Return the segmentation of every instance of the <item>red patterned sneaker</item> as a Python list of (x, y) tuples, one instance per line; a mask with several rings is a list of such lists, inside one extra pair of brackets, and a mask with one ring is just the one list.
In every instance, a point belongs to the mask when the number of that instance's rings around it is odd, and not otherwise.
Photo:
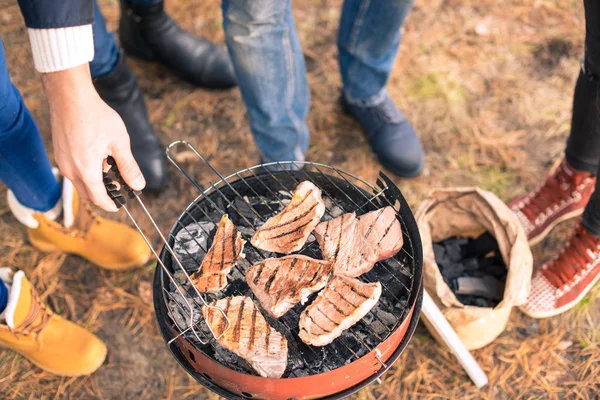
[(557, 315), (566, 311), (575, 306), (590, 290), (600, 277), (600, 237), (594, 236), (580, 224), (566, 246), (560, 253), (557, 258), (541, 266), (533, 275), (530, 293), (526, 304), (520, 308), (525, 314), (533, 318), (545, 318)]
[(517, 216), (524, 228), (531, 246), (540, 242), (550, 231), (554, 226), (563, 221), (581, 215), (588, 201), (594, 190), (595, 178), (591, 173), (574, 169), (564, 159), (554, 173), (548, 176), (544, 185), (512, 201), (509, 206)]

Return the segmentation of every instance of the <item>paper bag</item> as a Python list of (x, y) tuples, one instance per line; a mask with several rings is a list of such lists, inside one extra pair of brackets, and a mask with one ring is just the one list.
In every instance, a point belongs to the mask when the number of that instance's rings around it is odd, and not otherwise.
[[(452, 188), (433, 190), (417, 210), (416, 217), (423, 245), (424, 281), (425, 287), (468, 349), (476, 349), (487, 345), (503, 332), (511, 312), (512, 307), (524, 304), (529, 294), (533, 260), (525, 232), (516, 217), (508, 207), (492, 193), (478, 188)], [(504, 261), (508, 271), (503, 300), (494, 308), (489, 308), (463, 305), (456, 297), (444, 280), (435, 259), (432, 244), (453, 236), (470, 236), (475, 237), (488, 230), (496, 238)]]

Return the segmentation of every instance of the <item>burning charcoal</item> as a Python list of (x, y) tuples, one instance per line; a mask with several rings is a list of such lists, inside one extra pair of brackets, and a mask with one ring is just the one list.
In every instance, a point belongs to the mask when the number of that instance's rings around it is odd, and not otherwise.
[(305, 364), (302, 358), (298, 357), (295, 352), (290, 352), (288, 356), (288, 369), (294, 370), (298, 370), (304, 368)]
[(184, 268), (188, 271), (193, 271), (197, 270), (208, 248), (208, 237), (215, 228), (215, 224), (211, 222), (200, 222), (190, 224), (184, 227), (176, 234), (173, 249)]
[(228, 206), (228, 211), (229, 215), (236, 214), (243, 216), (247, 220), (252, 222), (257, 216), (252, 210), (248, 204), (243, 200), (237, 197), (233, 200), (233, 205)]
[(322, 198), (327, 211), (324, 215), (330, 217), (326, 219), (331, 219), (335, 218), (344, 214), (344, 210), (343, 210), (332, 201), (329, 197), (323, 196)]
[(484, 276), (483, 278), (463, 277), (456, 279), (456, 294), (478, 296), (493, 300), (500, 300), (503, 298), (504, 288), (505, 284), (490, 276)]
[(388, 312), (384, 311), (380, 309), (376, 309), (376, 314), (379, 320), (383, 322), (386, 326), (386, 327), (391, 329), (397, 321), (397, 317), (394, 315)]
[[(253, 205), (254, 210), (262, 216), (264, 220), (268, 219), (269, 217), (270, 216), (275, 215), (279, 210), (279, 209), (278, 205), (260, 203), (256, 203), (258, 204)], [(259, 217), (253, 214), (252, 218), (253, 220)]]
[(253, 228), (250, 228), (246, 226), (243, 226), (239, 225), (241, 226), (236, 226), (236, 227), (240, 233), (246, 237), (251, 237), (254, 235), (255, 231)]
[(491, 233), (487, 232), (474, 239), (470, 240), (465, 249), (465, 256), (470, 257), (482, 257), (491, 252), (499, 249), (498, 244), (494, 236)]
[(277, 192), (280, 198), (282, 199), (286, 198), (290, 199), (294, 196), (288, 191), (280, 190)]
[(173, 274), (173, 276), (178, 283), (183, 285), (189, 283), (188, 278), (185, 272), (180, 270), (176, 270)]
[(301, 377), (310, 376), (311, 374), (311, 372), (307, 369), (297, 369), (293, 371), (294, 378), (295, 377)]

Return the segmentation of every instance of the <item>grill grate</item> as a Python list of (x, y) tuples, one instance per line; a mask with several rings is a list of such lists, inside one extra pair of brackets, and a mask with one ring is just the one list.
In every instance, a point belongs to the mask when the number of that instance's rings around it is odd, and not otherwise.
[[(260, 306), (243, 279), (245, 271), (255, 263), (277, 255), (252, 247), (249, 241), (256, 229), (269, 218), (282, 210), (297, 185), (306, 179), (321, 189), (326, 208), (324, 220), (331, 219), (346, 212), (355, 212), (359, 215), (389, 205), (398, 210), (394, 193), (379, 179), (377, 188), (359, 178), (335, 168), (319, 164), (303, 162), (273, 163), (282, 171), (274, 172), (256, 166), (223, 178), (188, 142), (175, 142), (168, 148), (168, 157), (179, 170), (201, 193), (184, 211), (169, 234), (168, 243), (177, 253), (162, 252), (162, 265), (173, 275), (174, 281), (168, 276), (167, 271), (163, 272), (163, 292), (173, 324), (179, 333), (172, 341), (182, 335), (201, 352), (232, 369), (251, 374), (256, 374), (245, 362), (216, 344), (200, 315), (201, 305), (221, 297), (240, 295), (250, 296)], [(409, 311), (408, 300), (414, 284), (414, 248), (405, 223), (397, 213), (403, 232), (404, 246), (395, 257), (378, 263), (372, 270), (358, 278), (365, 282), (381, 282), (383, 291), (379, 303), (360, 321), (329, 345), (320, 348), (306, 345), (297, 337), (300, 312), (317, 296), (315, 292), (304, 306), (298, 305), (278, 320), (263, 312), (268, 322), (289, 340), (288, 368), (284, 377), (294, 377), (318, 374), (334, 369), (351, 362), (370, 352), (390, 335), (405, 319)], [(228, 285), (221, 294), (202, 297), (190, 285), (189, 274), (197, 269), (209, 248), (221, 216), (226, 212), (247, 241), (244, 251), (247, 259), (240, 260), (230, 275)], [(179, 144), (187, 145), (220, 178), (216, 183), (210, 182), (205, 190), (170, 156), (170, 149)], [(299, 253), (317, 259), (322, 259), (318, 244), (313, 236)], [(178, 254), (180, 263), (175, 262), (173, 254)], [(177, 268), (174, 264), (182, 266), (186, 271)]]

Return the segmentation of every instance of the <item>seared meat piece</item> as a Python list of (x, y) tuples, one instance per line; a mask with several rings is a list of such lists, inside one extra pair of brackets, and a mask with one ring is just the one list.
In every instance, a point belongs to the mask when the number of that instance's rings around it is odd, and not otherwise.
[(364, 283), (354, 278), (339, 275), (334, 277), (323, 291), (319, 293), (315, 301), (301, 313), (299, 325), (300, 329), (299, 336), (305, 343), (315, 346), (325, 346), (341, 335), (343, 331), (349, 328), (365, 316), (377, 302), (381, 294), (381, 283)]
[(323, 288), (327, 283), (332, 271), (332, 266), (330, 262), (318, 260), (299, 255), (268, 259), (254, 265), (246, 272), (246, 281), (261, 304), (273, 317), (278, 318), (282, 316), (300, 301), (303, 305), (311, 294)]
[(210, 306), (215, 306), (223, 310), (229, 321), (229, 328), (222, 312), (216, 309), (203, 306), (203, 316), (212, 329), (219, 344), (228, 350), (245, 359), (261, 376), (271, 378), (281, 378), (287, 366), (288, 351), (286, 338), (269, 325), (257, 307), (249, 297), (241, 296), (223, 298), (211, 303)]
[(396, 211), (391, 206), (370, 212), (356, 219), (355, 213), (349, 213), (325, 222), (320, 223), (315, 229), (314, 233), (318, 241), (324, 257), (332, 262), (334, 266), (334, 274), (356, 277), (371, 270), (375, 263), (393, 256), (399, 251), (403, 243), (402, 233), (400, 224), (396, 218)]
[(365, 245), (376, 247), (378, 254), (376, 261), (384, 260), (394, 256), (403, 246), (403, 238), (400, 224), (396, 217), (396, 212), (390, 205), (383, 208), (370, 212), (359, 217), (359, 225), (363, 235)]
[(377, 257), (377, 252), (376, 247), (370, 246), (363, 246), (363, 239), (358, 219), (356, 218), (355, 213), (347, 213), (328, 221), (320, 223), (314, 230), (314, 234), (320, 246), (324, 258), (332, 262), (335, 274), (341, 274), (354, 277), (359, 275), (371, 269), (374, 264)]
[(224, 288), (227, 284), (227, 275), (234, 266), (242, 252), (245, 241), (241, 238), (241, 234), (229, 219), (225, 213), (221, 219), (211, 246), (204, 258), (199, 269), (191, 277), (194, 284), (200, 292), (216, 292)]
[(252, 245), (262, 250), (283, 253), (291, 253), (300, 250), (314, 228), (319, 222), (325, 210), (325, 206), (321, 197), (321, 191), (313, 184), (306, 180), (298, 185), (290, 202), (281, 213), (267, 220), (263, 226), (261, 226), (251, 240)]

